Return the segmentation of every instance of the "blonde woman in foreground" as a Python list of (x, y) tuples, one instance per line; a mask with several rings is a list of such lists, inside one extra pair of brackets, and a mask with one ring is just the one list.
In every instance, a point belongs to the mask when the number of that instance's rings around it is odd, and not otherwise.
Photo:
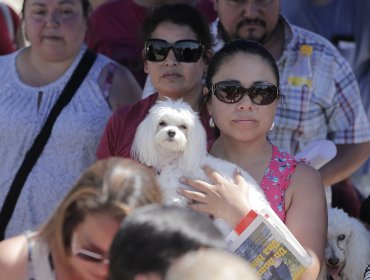
[(107, 279), (109, 266), (108, 253), (112, 240), (118, 229), (121, 221), (134, 209), (147, 204), (156, 203), (161, 203), (161, 194), (153, 174), (146, 168), (126, 159), (111, 158), (106, 160), (98, 161), (85, 171), (47, 222), (37, 232), (29, 232), (4, 241), (0, 243), (0, 279), (25, 280), (31, 279), (38, 280), (52, 279), (65, 280), (90, 280)]

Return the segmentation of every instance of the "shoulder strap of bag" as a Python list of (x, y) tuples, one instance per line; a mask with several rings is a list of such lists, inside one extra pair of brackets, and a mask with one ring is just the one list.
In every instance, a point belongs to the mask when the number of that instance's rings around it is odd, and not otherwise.
[(15, 39), (15, 35), (13, 19), (11, 14), (10, 9), (6, 4), (0, 3), (0, 8), (2, 11), (5, 21), (6, 22), (9, 35), (9, 37), (12, 41)]
[(67, 83), (58, 99), (51, 110), (49, 115), (44, 125), (34, 141), (31, 147), (27, 152), (23, 161), (18, 171), (15, 176), (11, 186), (7, 195), (0, 213), (0, 240), (3, 240), (5, 235), (5, 231), (14, 211), (18, 199), (29, 174), (36, 163), (46, 144), (51, 134), (53, 126), (58, 116), (63, 109), (70, 101), (88, 73), (96, 58), (96, 54), (92, 53), (91, 51), (87, 50), (84, 54), (80, 62), (74, 71), (71, 77)]

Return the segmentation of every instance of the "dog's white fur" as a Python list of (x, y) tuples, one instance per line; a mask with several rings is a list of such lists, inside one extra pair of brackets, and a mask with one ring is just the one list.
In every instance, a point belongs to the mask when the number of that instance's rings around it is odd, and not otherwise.
[[(144, 164), (156, 168), (159, 173), (158, 181), (162, 187), (166, 204), (175, 204), (179, 206), (185, 206), (188, 201), (177, 193), (177, 189), (180, 185), (186, 188), (186, 186), (180, 184), (179, 178), (183, 176), (210, 182), (202, 168), (205, 164), (214, 169), (227, 179), (233, 182), (233, 173), (239, 168), (244, 178), (250, 187), (249, 198), (252, 208), (258, 211), (269, 205), (262, 190), (252, 177), (247, 173), (234, 164), (214, 157), (207, 153), (206, 142), (206, 133), (197, 115), (188, 104), (182, 101), (173, 101), (169, 99), (165, 101), (160, 101), (150, 109), (148, 116), (142, 121), (137, 130), (131, 152), (133, 158)], [(221, 229), (225, 233), (226, 229)]]
[(328, 237), (327, 246), (325, 250), (325, 263), (327, 268), (327, 272), (332, 276), (334, 280), (340, 279), (347, 280), (362, 280), (367, 265), (370, 265), (370, 235), (365, 226), (358, 220), (350, 216), (341, 209), (333, 208), (328, 208)]

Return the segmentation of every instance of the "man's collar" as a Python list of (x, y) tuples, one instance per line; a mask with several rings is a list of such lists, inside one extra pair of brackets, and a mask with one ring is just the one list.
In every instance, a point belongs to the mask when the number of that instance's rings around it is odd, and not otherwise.
[(218, 26), (220, 25), (220, 21), (218, 17), (217, 19), (210, 24), (210, 31), (213, 41), (213, 45), (212, 49), (215, 53), (216, 52), (222, 48), (225, 43), (225, 42), (221, 37), (219, 33)]
[(279, 20), (283, 23), (284, 29), (284, 42), (283, 49), (285, 50), (289, 48), (294, 44), (295, 44), (296, 36), (294, 36), (295, 31), (293, 30), (292, 25), (286, 17), (280, 14), (280, 18)]

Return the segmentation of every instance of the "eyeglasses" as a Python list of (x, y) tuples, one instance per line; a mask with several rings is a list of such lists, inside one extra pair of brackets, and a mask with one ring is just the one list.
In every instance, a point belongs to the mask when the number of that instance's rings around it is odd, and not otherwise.
[(102, 255), (92, 251), (84, 249), (80, 248), (82, 249), (77, 249), (77, 250), (73, 252), (73, 254), (81, 259), (89, 262), (98, 263), (109, 264), (110, 262), (108, 258), (104, 258)]
[(231, 81), (222, 81), (215, 84), (211, 84), (209, 87), (210, 92), (216, 96), (219, 101), (226, 103), (230, 103), (230, 104), (239, 102), (244, 96), (244, 95), (248, 95), (252, 102), (257, 105), (269, 105), (277, 98), (279, 94), (279, 90), (278, 86), (272, 84), (267, 82), (256, 82), (253, 86), (249, 88), (245, 88), (241, 86), (239, 82)]
[(164, 61), (171, 49), (173, 51), (177, 61), (181, 62), (185, 62), (189, 63), (198, 61), (203, 54), (204, 50), (204, 46), (199, 42), (195, 40), (180, 40), (175, 42), (171, 44), (164, 40), (158, 39), (148, 39), (145, 43), (144, 50), (145, 58), (150, 61), (157, 62)]
[(105, 264), (109, 264), (110, 262), (108, 258), (106, 258), (101, 254), (85, 249), (81, 248), (77, 249), (76, 240), (76, 235), (73, 235), (72, 240), (72, 247), (71, 245), (72, 254), (78, 257), (83, 260), (94, 263), (98, 264), (102, 263)]

